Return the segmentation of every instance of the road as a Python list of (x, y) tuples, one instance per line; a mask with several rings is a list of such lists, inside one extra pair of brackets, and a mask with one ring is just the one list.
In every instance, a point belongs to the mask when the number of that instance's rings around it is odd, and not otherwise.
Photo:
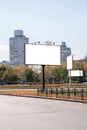
[(44, 99), (30, 98), (23, 97), (9, 96), (0, 95), (0, 130), (87, 130), (87, 104), (78, 103), (55, 100)]

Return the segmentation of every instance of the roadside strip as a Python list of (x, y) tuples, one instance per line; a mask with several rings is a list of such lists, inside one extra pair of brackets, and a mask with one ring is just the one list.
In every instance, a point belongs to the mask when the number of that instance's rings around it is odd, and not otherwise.
[(83, 103), (87, 103), (87, 100), (83, 100), (71, 99), (61, 98), (49, 97), (41, 96), (31, 95), (27, 95), (13, 94), (0, 94), (1, 95), (14, 96), (22, 97), (33, 98), (45, 99), (52, 100), (56, 100), (65, 101), (72, 102)]

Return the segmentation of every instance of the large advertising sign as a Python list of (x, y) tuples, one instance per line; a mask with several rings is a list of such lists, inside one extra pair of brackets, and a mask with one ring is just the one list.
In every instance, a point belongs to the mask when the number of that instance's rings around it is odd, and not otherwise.
[(67, 57), (67, 70), (71, 70), (73, 67), (73, 55), (71, 55)]
[(68, 71), (68, 76), (70, 77), (74, 77), (83, 76), (83, 70), (70, 70), (72, 71)]
[(37, 44), (25, 44), (25, 64), (30, 65), (60, 65), (61, 63), (61, 51), (60, 46), (49, 45)]

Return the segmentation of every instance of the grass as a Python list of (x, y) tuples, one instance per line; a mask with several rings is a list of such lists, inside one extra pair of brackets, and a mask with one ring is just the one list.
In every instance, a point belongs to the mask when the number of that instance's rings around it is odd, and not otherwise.
[(12, 89), (14, 90), (10, 89), (12, 90), (8, 89), (10, 90), (0, 90), (0, 94), (6, 94), (19, 95), (37, 95), (37, 91), (33, 90), (28, 90), (30, 91), (26, 90), (16, 90)]

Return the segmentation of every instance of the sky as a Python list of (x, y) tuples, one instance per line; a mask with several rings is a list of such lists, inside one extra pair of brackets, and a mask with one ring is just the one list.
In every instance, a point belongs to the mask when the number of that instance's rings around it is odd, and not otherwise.
[(56, 44), (61, 45), (61, 41), (65, 41), (67, 46), (71, 48), (72, 52), (73, 56), (74, 54), (74, 59), (80, 59), (84, 58), (87, 53), (87, 0), (4, 0), (0, 0), (0, 61), (7, 60), (9, 60), (9, 38), (14, 36), (14, 31), (17, 30), (23, 30), (26, 37), (29, 37), (29, 41), (30, 43), (34, 42), (39, 41), (42, 43), (46, 42), (47, 41), (55, 42)]

